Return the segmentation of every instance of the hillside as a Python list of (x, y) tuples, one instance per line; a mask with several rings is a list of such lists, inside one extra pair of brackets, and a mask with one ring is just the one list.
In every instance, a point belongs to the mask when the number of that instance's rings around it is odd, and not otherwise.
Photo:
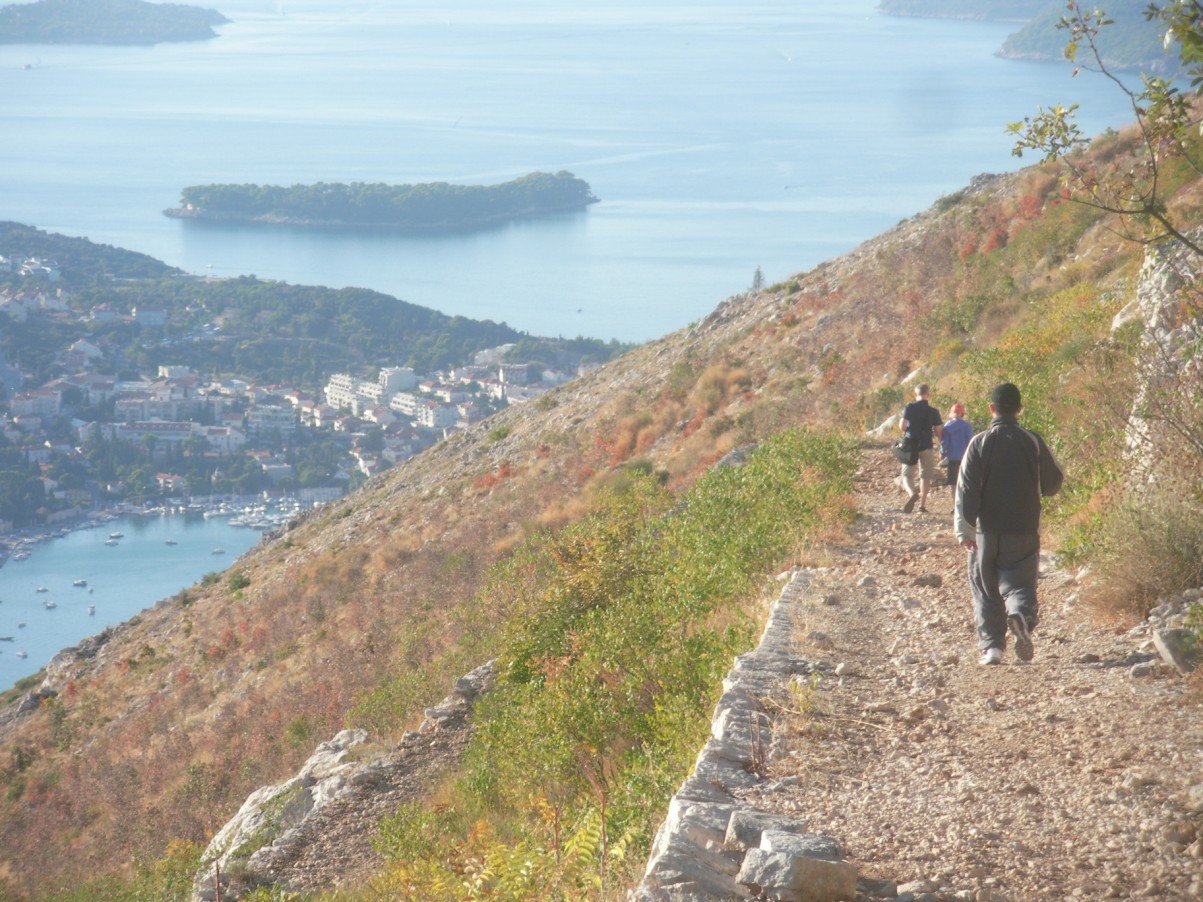
[[(600, 705), (620, 702), (605, 690), (622, 686), (663, 747), (611, 737), (601, 709), (581, 711), (554, 770), (533, 774), (489, 757), (488, 743), (467, 752), (466, 785), (438, 784), (433, 819), (462, 807), (469, 826), (498, 811), (531, 806), (531, 819), (560, 828), (559, 817), (582, 817), (592, 793), (622, 818), (623, 880), (637, 877), (655, 825), (704, 737), (731, 651), (751, 648), (762, 619), (765, 584), (789, 566), (827, 566), (847, 539), (853, 494), (831, 472), (853, 474), (864, 432), (898, 412), (910, 373), (936, 386), (937, 407), (961, 397), (981, 423), (988, 387), (1005, 375), (1024, 386), (1028, 425), (1045, 432), (1074, 474), (1074, 486), (1051, 510), (1057, 547), (1071, 556), (1118, 476), (1136, 333), (1111, 326), (1134, 292), (1142, 253), (1092, 211), (1063, 201), (1054, 170), (1034, 168), (1007, 177), (985, 177), (846, 255), (763, 291), (727, 299), (703, 322), (627, 353), (529, 407), (510, 409), (369, 483), (361, 492), (272, 536), (231, 568), (56, 661), (37, 695), (35, 680), (13, 692), (0, 724), (4, 793), (0, 805), (0, 875), (10, 898), (71, 898), (71, 888), (104, 875), (144, 880), (187, 866), (254, 788), (290, 777), (319, 743), (348, 726), (370, 731), (365, 755), (389, 752), (456, 679), (509, 647), (530, 650), (510, 658), (506, 690), (534, 706), (540, 687), (575, 686)], [(768, 451), (745, 471), (757, 479), (834, 485), (812, 507), (767, 512), (766, 521), (788, 527), (783, 537), (761, 536), (752, 501), (732, 499), (733, 517), (707, 507), (716, 491), (735, 491), (713, 466), (732, 452), (758, 443)], [(716, 585), (712, 607), (684, 598), (692, 621), (661, 642), (683, 642), (670, 672), (651, 658), (633, 683), (611, 648), (583, 645), (588, 630), (601, 623), (617, 638), (657, 633), (682, 580)], [(626, 624), (604, 623), (605, 599), (620, 597), (648, 556), (669, 540), (682, 542), (645, 579), (665, 586), (661, 610), (637, 606)], [(691, 548), (723, 530), (724, 544), (759, 543), (765, 549), (737, 580), (722, 566), (684, 570)], [(480, 714), (490, 742), (538, 745), (554, 733), (498, 716), (511, 696), (503, 693)], [(973, 667), (969, 631), (950, 625), (946, 641), (962, 655), (952, 672)], [(822, 434), (801, 457), (781, 434), (798, 425)], [(1197, 215), (1199, 182), (1183, 178), (1174, 206)], [(1124, 139), (1110, 136), (1102, 151), (1122, 155)], [(591, 662), (596, 669), (575, 684), (575, 667)], [(531, 610), (544, 596), (567, 607)], [(474, 826), (472, 841), (487, 843), (488, 829)], [(935, 542), (945, 527), (933, 517), (928, 528)], [(561, 585), (549, 573), (559, 566), (570, 578)], [(1140, 599), (1124, 617), (1143, 617)]]
[[(1057, 25), (1067, 13), (1066, 3), (1047, 0), (1001, 3), (984, 0), (882, 0), (878, 10), (887, 15), (1019, 22), (1023, 25), (1006, 38), (997, 54), (1004, 58), (1062, 62), (1069, 33)], [(1148, 22), (1143, 15), (1149, 3), (1140, 0), (1112, 0), (1101, 7), (1113, 23), (1100, 37), (1099, 42), (1103, 57), (1113, 69), (1173, 75), (1180, 69), (1178, 58), (1163, 45), (1164, 29), (1159, 22)]]
[[(1114, 0), (1105, 6), (1106, 14), (1115, 24), (1098, 37), (1102, 58), (1114, 69), (1169, 75), (1176, 73), (1181, 68), (1177, 56), (1168, 52), (1163, 43), (1165, 29), (1161, 22), (1148, 22), (1143, 15), (1148, 3), (1139, 0)], [(1068, 33), (1056, 25), (1065, 15), (1064, 4), (1058, 3), (1047, 6), (1006, 39), (999, 51), (1000, 56), (1011, 59), (1063, 60)]]

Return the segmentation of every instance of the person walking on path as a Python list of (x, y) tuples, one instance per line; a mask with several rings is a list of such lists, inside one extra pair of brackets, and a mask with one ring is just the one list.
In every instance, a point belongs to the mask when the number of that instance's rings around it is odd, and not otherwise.
[(905, 405), (900, 422), (901, 431), (911, 440), (912, 447), (918, 450), (918, 463), (911, 465), (903, 464), (897, 483), (908, 496), (902, 509), (904, 513), (912, 513), (918, 500), (920, 511), (926, 512), (926, 502), (936, 470), (935, 443), (941, 437), (942, 425), (940, 413), (929, 404), (930, 387), (924, 382), (915, 387), (915, 400)]
[(1065, 477), (1062, 469), (1040, 434), (1018, 426), (1017, 418), (1022, 408), (1020, 391), (1013, 383), (1002, 383), (992, 391), (989, 407), (994, 419), (987, 430), (972, 437), (963, 458), (956, 491), (954, 526), (959, 543), (969, 551), (968, 574), (982, 664), (1001, 664), (1008, 628), (1014, 638), (1016, 654), (1021, 661), (1030, 661), (1035, 656), (1031, 633), (1038, 621), (1037, 583), (1039, 568), (1041, 498), (1058, 493)]
[(947, 472), (946, 481), (955, 493), (960, 464), (974, 431), (971, 423), (964, 419), (965, 407), (961, 402), (955, 402), (950, 409), (950, 418), (943, 426), (940, 438), (941, 451), (947, 463)]

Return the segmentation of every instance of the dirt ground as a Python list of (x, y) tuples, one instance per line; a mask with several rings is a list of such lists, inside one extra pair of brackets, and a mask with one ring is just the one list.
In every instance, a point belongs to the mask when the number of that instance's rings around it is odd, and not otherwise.
[(965, 900), (1203, 899), (1203, 710), (1180, 675), (1158, 661), (1148, 626), (1123, 632), (1090, 624), (1074, 576), (1045, 566), (1040, 581), (1041, 624), (1034, 634), (1035, 658), (1029, 665), (1019, 662), (1009, 647), (1001, 666), (980, 665), (965, 574), (966, 555), (952, 533), (952, 493), (946, 486), (935, 489), (925, 512), (902, 513), (905, 497), (893, 483), (898, 469), (884, 449), (867, 450), (856, 483), (861, 518), (832, 565), (814, 575), (815, 597), (797, 631), (800, 650), (826, 664), (828, 676), (799, 692), (798, 715), (786, 718), (774, 738), (770, 782), (745, 797), (750, 804), (802, 820), (815, 832), (836, 836), (864, 877), (900, 882), (903, 890)]

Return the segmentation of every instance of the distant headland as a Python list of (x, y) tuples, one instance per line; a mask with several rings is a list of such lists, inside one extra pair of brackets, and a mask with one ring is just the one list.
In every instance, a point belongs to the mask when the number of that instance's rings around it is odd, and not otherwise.
[(168, 217), (211, 222), (228, 222), (332, 228), (379, 228), (409, 231), (463, 231), (484, 228), (517, 219), (578, 210), (598, 201), (586, 182), (563, 170), (554, 174), (536, 172), (508, 182), (490, 186), (471, 186), (434, 183), (391, 185), (380, 183), (321, 183), (288, 187), (239, 184), (191, 186), (182, 190), (180, 207), (164, 210)]
[[(1057, 25), (1068, 12), (1064, 0), (881, 0), (878, 10), (886, 15), (1023, 22), (1022, 28), (1007, 37), (996, 55), (1009, 59), (1049, 61), (1065, 61), (1064, 50), (1071, 35)], [(1149, 21), (1145, 16), (1148, 0), (1108, 0), (1104, 4), (1108, 18), (1112, 23), (1098, 38), (1099, 50), (1107, 65), (1114, 70), (1139, 71), (1173, 76), (1179, 69), (1177, 53), (1168, 51), (1164, 43), (1165, 26), (1157, 20)]]
[(39, 0), (32, 3), (17, 3), (0, 6), (0, 44), (68, 44), (151, 45), (159, 43), (203, 40), (216, 37), (214, 26), (230, 22), (216, 10), (176, 4), (147, 3), (140, 0)]

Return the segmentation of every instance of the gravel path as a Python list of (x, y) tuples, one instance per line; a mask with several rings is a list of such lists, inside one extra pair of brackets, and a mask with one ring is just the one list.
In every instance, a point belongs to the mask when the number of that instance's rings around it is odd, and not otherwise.
[(1091, 625), (1077, 602), (1080, 588), (1068, 574), (1047, 571), (1040, 580), (1042, 623), (1035, 633), (1035, 660), (1021, 665), (1009, 648), (1001, 667), (978, 664), (964, 556), (951, 531), (952, 492), (942, 486), (928, 502), (928, 513), (902, 514), (903, 495), (892, 483), (897, 469), (883, 449), (869, 449), (856, 480), (860, 520), (830, 566), (813, 574), (814, 598), (795, 629), (800, 652), (827, 665), (829, 675), (797, 692), (796, 714), (779, 719), (769, 767), (771, 780), (743, 794), (743, 802), (804, 821), (812, 831), (837, 837), (863, 877), (897, 882), (920, 898), (978, 900), (1203, 899), (1203, 717), (1184, 680), (1156, 661), (1146, 631), (1119, 633)]

